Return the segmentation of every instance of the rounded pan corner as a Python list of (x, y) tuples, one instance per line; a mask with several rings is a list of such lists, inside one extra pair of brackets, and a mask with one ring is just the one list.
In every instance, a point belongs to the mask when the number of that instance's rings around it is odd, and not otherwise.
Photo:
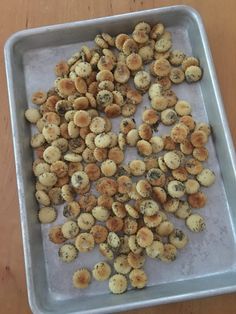
[(40, 309), (37, 303), (35, 298), (35, 294), (30, 291), (29, 290), (30, 289), (26, 289), (28, 290), (28, 302), (29, 307), (32, 312), (32, 313), (37, 314), (41, 314), (43, 313), (42, 309)]
[(31, 284), (27, 283), (28, 289), (27, 288), (28, 298), (28, 303), (29, 307), (33, 314), (42, 314), (53, 313), (53, 308), (49, 306), (48, 308), (47, 306), (47, 300), (44, 299), (44, 303), (40, 302), (40, 301), (36, 294), (34, 289), (31, 287), (33, 287)]
[(27, 36), (28, 30), (20, 30), (10, 35), (7, 39), (4, 45), (4, 51), (5, 55), (10, 52), (15, 44)]
[(199, 24), (203, 24), (203, 21), (201, 15), (198, 10), (197, 10), (191, 6), (189, 5), (178, 5), (174, 6), (179, 9), (178, 10), (182, 11), (184, 13), (189, 16)]
[(181, 10), (186, 12), (189, 15), (194, 16), (192, 17), (197, 18), (201, 19), (201, 16), (198, 10), (189, 5), (179, 5), (175, 6), (177, 7)]

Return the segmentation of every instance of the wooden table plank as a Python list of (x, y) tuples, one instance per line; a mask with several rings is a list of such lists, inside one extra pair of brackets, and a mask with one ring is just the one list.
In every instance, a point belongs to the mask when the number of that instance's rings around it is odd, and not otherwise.
[[(14, 32), (22, 29), (103, 16), (176, 4), (189, 4), (198, 10), (202, 16), (205, 24), (209, 39), (228, 118), (234, 140), (236, 144), (236, 130), (235, 121), (236, 107), (234, 103), (236, 74), (235, 54), (236, 50), (236, 33), (235, 16), (236, 4), (235, 0), (218, 1), (210, 0), (206, 1), (202, 0), (170, 1), (152, 0), (141, 1), (137, 0), (95, 0), (41, 0), (35, 1), (31, 0), (9, 0), (0, 2), (1, 15), (0, 26), (0, 44), (2, 48), (7, 38)], [(2, 78), (0, 86), (0, 108), (1, 112), (0, 119), (0, 162), (1, 184), (0, 188), (1, 204), (1, 214), (0, 227), (1, 233), (0, 256), (0, 313), (30, 313), (27, 300), (21, 236), (18, 203), (16, 188), (15, 173), (7, 95), (4, 69), (3, 54), (0, 58), (0, 74)], [(158, 313), (173, 314), (190, 314), (207, 313), (222, 314), (220, 313), (235, 314), (235, 301), (236, 293), (217, 297), (166, 305), (145, 309), (146, 314)], [(143, 313), (144, 310), (128, 311), (125, 313), (134, 314)]]

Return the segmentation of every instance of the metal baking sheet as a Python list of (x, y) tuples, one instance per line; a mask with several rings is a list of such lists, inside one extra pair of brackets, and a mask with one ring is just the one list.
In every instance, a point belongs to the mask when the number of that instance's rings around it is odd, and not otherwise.
[[(236, 275), (235, 224), (236, 219), (234, 211), (236, 179), (234, 150), (226, 120), (210, 52), (202, 22), (197, 12), (187, 6), (176, 6), (133, 13), (111, 17), (53, 26), (19, 32), (10, 38), (5, 47), (5, 56), (8, 84), (19, 197), (29, 300), (33, 313), (105, 313), (204, 296), (236, 290)], [(38, 206), (34, 198), (34, 187), (31, 167), (34, 154), (29, 146), (30, 135), (34, 132), (24, 120), (24, 112), (27, 107), (31, 107), (30, 97), (33, 91), (40, 89), (46, 90), (52, 85), (55, 78), (53, 72), (54, 64), (60, 60), (68, 58), (86, 42), (89, 46), (93, 46), (92, 39), (98, 32), (107, 31), (113, 35), (122, 32), (129, 33), (137, 22), (143, 20), (153, 23), (161, 20), (173, 35), (173, 47), (198, 57), (204, 70), (204, 76), (200, 83), (189, 85), (185, 83), (173, 88), (179, 98), (187, 100), (192, 104), (193, 114), (197, 121), (209, 121), (213, 128), (213, 135), (207, 145), (211, 156), (205, 165), (215, 171), (217, 179), (215, 185), (207, 189), (208, 203), (204, 209), (197, 210), (206, 218), (207, 230), (200, 234), (192, 234), (185, 229), (183, 222), (170, 216), (171, 220), (178, 226), (184, 229), (191, 239), (186, 249), (180, 251), (175, 262), (167, 264), (154, 260), (147, 259), (145, 267), (149, 277), (148, 289), (138, 291), (130, 291), (120, 296), (110, 295), (106, 284), (93, 281), (89, 288), (83, 291), (72, 288), (71, 276), (78, 267), (86, 266), (90, 268), (102, 258), (96, 250), (86, 254), (81, 254), (76, 261), (68, 265), (62, 264), (57, 257), (57, 246), (49, 242), (47, 237), (49, 226), (45, 225), (41, 227), (38, 223), (36, 215)], [(150, 105), (146, 95), (135, 116), (138, 125), (140, 121), (140, 115), (145, 105)], [(126, 154), (127, 161), (135, 157), (133, 150), (128, 148)], [(113, 122), (113, 130), (118, 130), (119, 118)], [(161, 127), (158, 134), (164, 134), (168, 131), (165, 127)], [(62, 213), (54, 224), (63, 221)]]

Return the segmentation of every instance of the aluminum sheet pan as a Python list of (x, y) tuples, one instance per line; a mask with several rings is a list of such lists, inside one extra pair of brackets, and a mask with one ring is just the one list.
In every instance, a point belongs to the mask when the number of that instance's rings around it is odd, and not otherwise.
[[(234, 150), (227, 124), (204, 29), (198, 13), (188, 6), (174, 6), (165, 8), (132, 13), (112, 17), (53, 26), (19, 32), (10, 38), (5, 47), (5, 55), (10, 104), (20, 206), (29, 302), (34, 313), (105, 313), (204, 296), (236, 290), (235, 214), (234, 210), (235, 198), (235, 173)], [(91, 268), (101, 257), (97, 250), (86, 254), (81, 254), (77, 260), (69, 265), (60, 263), (57, 256), (57, 247), (48, 241), (48, 230), (50, 225), (39, 226), (36, 215), (38, 205), (34, 199), (34, 187), (31, 166), (34, 154), (29, 146), (30, 135), (35, 131), (24, 120), (24, 112), (27, 107), (31, 107), (30, 96), (37, 89), (47, 90), (52, 85), (55, 78), (53, 72), (54, 64), (62, 59), (68, 58), (85, 43), (93, 47), (92, 39), (98, 32), (107, 31), (113, 35), (122, 32), (129, 33), (137, 22), (143, 20), (153, 23), (161, 20), (173, 36), (173, 47), (198, 57), (204, 70), (204, 76), (200, 83), (189, 85), (185, 83), (173, 88), (179, 98), (187, 100), (192, 104), (193, 114), (197, 121), (209, 121), (213, 128), (213, 136), (207, 145), (211, 156), (205, 165), (215, 171), (217, 179), (215, 184), (207, 190), (208, 202), (206, 208), (198, 210), (206, 218), (207, 230), (200, 234), (193, 234), (186, 230), (182, 221), (169, 217), (175, 224), (184, 229), (191, 239), (186, 249), (179, 251), (177, 260), (169, 265), (155, 260), (147, 259), (145, 269), (149, 277), (148, 288), (141, 291), (132, 291), (120, 296), (110, 295), (106, 283), (93, 282), (87, 290), (77, 290), (72, 287), (71, 276), (78, 267), (87, 266)], [(136, 122), (140, 124), (140, 117), (145, 105), (150, 105), (146, 95), (135, 116)], [(126, 162), (137, 156), (129, 147), (126, 152)], [(113, 121), (113, 130), (118, 131), (119, 118)], [(159, 134), (164, 134), (169, 130), (165, 127), (159, 127)], [(60, 213), (55, 225), (63, 221), (63, 217)]]

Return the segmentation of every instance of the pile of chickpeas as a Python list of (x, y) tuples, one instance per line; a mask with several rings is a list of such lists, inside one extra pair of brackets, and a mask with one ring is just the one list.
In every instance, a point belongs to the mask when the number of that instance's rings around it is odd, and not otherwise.
[[(183, 249), (188, 242), (188, 236), (171, 222), (171, 215), (183, 220), (192, 232), (199, 232), (205, 229), (205, 220), (195, 209), (204, 207), (207, 202), (207, 196), (200, 188), (212, 185), (216, 179), (213, 171), (204, 167), (203, 162), (208, 159), (208, 151), (206, 147), (211, 131), (208, 123), (196, 122), (191, 114), (192, 108), (189, 102), (179, 99), (171, 88), (173, 84), (198, 82), (203, 75), (198, 58), (187, 56), (181, 51), (172, 49), (172, 36), (160, 22), (152, 27), (147, 22), (140, 22), (135, 27), (131, 35), (119, 34), (114, 38), (106, 33), (95, 36), (95, 48), (84, 46), (68, 60), (59, 62), (55, 68), (56, 79), (53, 88), (46, 92), (38, 91), (33, 94), (31, 102), (37, 106), (26, 109), (25, 116), (28, 121), (35, 125), (37, 132), (31, 137), (31, 145), (34, 149), (37, 157), (33, 163), (33, 172), (36, 178), (36, 191), (35, 196), (40, 206), (38, 217), (41, 224), (48, 224), (56, 221), (58, 210), (56, 206), (64, 203), (63, 213), (65, 220), (62, 225), (53, 225), (49, 232), (49, 240), (59, 246), (58, 254), (61, 261), (69, 263), (75, 260), (80, 254), (92, 251), (97, 244), (103, 260), (90, 271), (85, 265), (73, 274), (72, 282), (75, 288), (87, 288), (93, 278), (99, 281), (109, 280), (110, 291), (117, 294), (127, 291), (128, 283), (135, 288), (144, 288), (148, 280), (144, 267), (146, 256), (164, 262), (170, 262), (176, 259), (177, 251)], [(149, 108), (145, 107), (142, 113), (142, 123), (137, 125), (134, 116), (137, 108), (142, 102), (144, 93), (149, 95)], [(125, 164), (126, 146), (137, 150), (139, 158)], [(155, 131), (160, 123), (170, 127), (169, 134), (164, 136)], [(120, 128), (117, 134), (112, 128), (112, 119), (120, 116)], [(92, 185), (96, 189), (96, 193), (91, 192)]]

